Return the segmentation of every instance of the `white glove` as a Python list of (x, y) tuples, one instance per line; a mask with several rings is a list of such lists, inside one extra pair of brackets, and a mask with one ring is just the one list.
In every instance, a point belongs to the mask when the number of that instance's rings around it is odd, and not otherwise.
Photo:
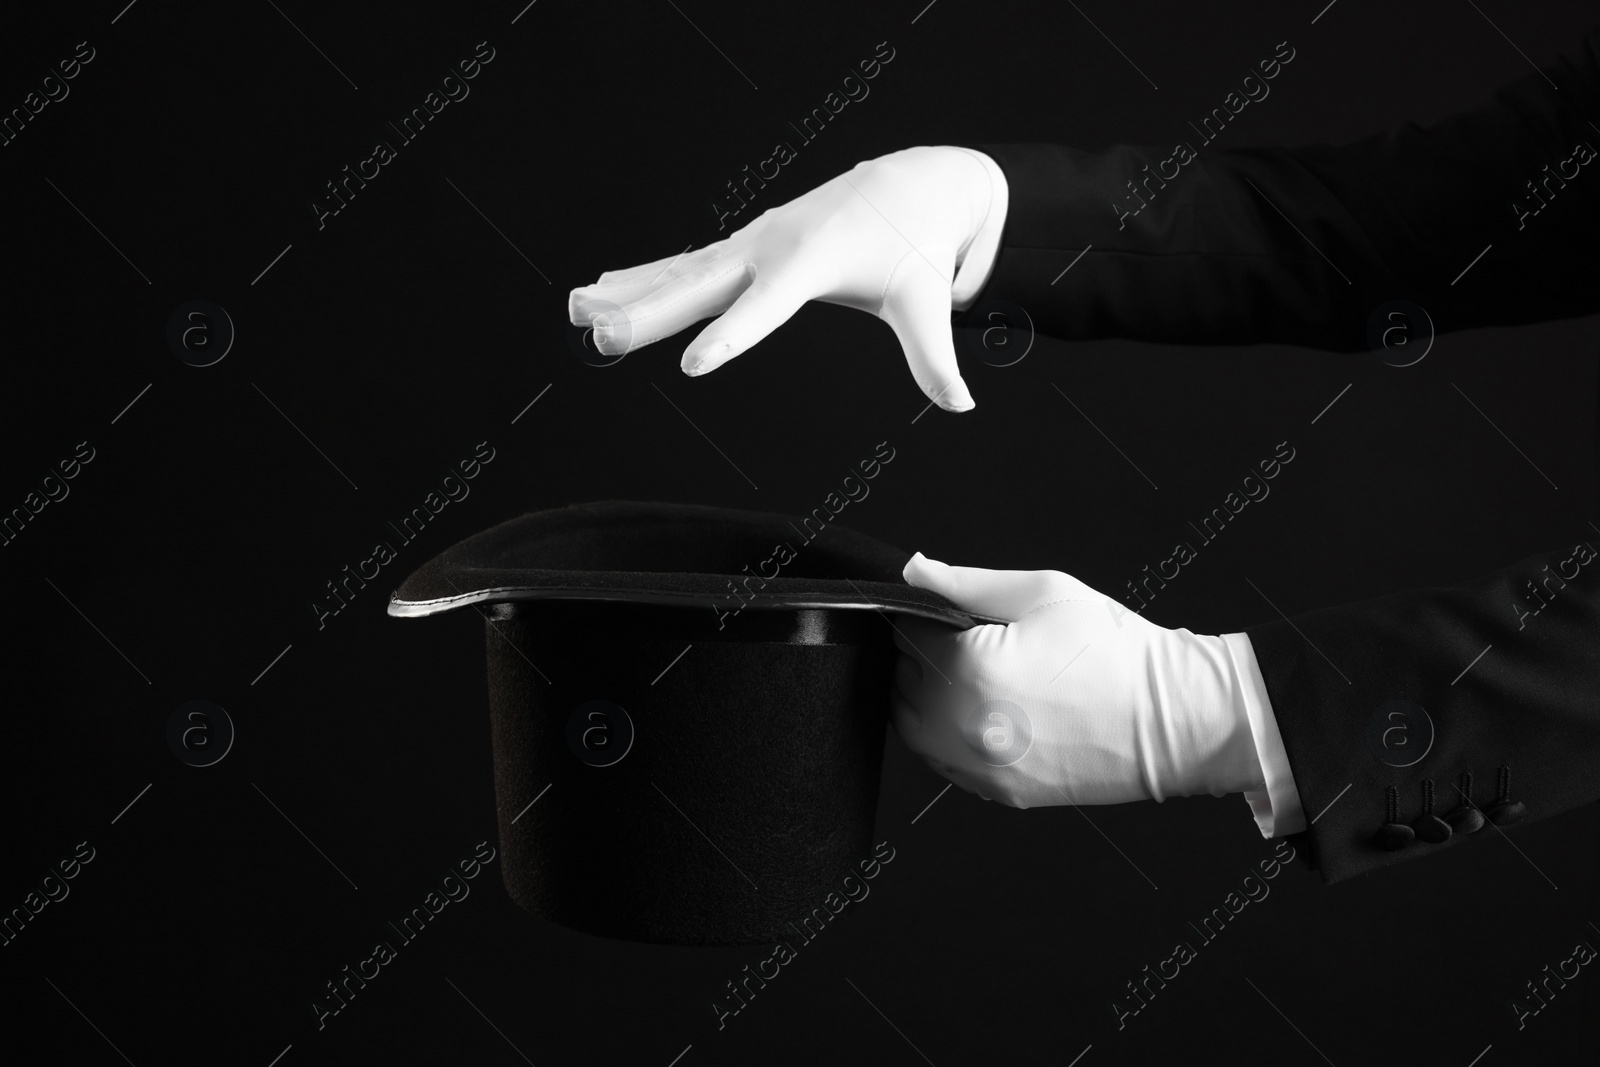
[(1206, 793), (1217, 795), (1265, 788), (1234, 640), (1247, 642), (1245, 635), (1207, 636), (1159, 627), (1067, 574), (1056, 571), (1009, 571), (951, 567), (918, 554), (906, 566), (903, 577), (914, 586), (939, 592), (967, 612), (1010, 622), (957, 630), (935, 621), (896, 616), (896, 642), (901, 651), (892, 700), (894, 724), (905, 743), (958, 786), (1013, 806), (1105, 804)]
[(914, 379), (927, 396), (949, 411), (966, 411), (975, 405), (957, 367), (949, 313), (974, 301), (996, 256), (1006, 207), (1007, 186), (997, 163), (982, 153), (960, 147), (916, 147), (868, 161), (789, 202), (770, 209), (728, 237), (693, 252), (602, 275), (596, 284), (571, 290), (568, 315), (574, 326), (594, 328), (593, 340), (600, 353), (620, 356), (673, 334), (702, 319), (721, 315), (686, 348), (680, 367), (691, 376), (708, 373), (752, 347), (812, 299), (875, 313), (891, 326), (902, 345)]

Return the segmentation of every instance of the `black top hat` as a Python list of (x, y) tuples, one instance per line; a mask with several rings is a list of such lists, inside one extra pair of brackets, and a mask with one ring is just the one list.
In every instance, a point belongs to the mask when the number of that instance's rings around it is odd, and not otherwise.
[(694, 505), (600, 502), (525, 514), (457, 543), (410, 575), (392, 596), (388, 614), (410, 618), (474, 607), (486, 620), (491, 719), (504, 878), (512, 898), (535, 914), (586, 932), (660, 943), (737, 944), (778, 940), (836, 889), (842, 876), (869, 855), (894, 656), (890, 613), (914, 614), (966, 628), (975, 621), (938, 594), (908, 586), (900, 574), (910, 554), (830, 522)]

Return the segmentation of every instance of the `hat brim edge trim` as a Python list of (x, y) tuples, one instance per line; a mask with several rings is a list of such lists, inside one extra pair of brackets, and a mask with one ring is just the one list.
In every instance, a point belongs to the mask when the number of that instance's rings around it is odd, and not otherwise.
[[(500, 586), (439, 598), (417, 601), (403, 600), (393, 593), (387, 606), (387, 615), (399, 618), (430, 617), (485, 603), (542, 601), (598, 601), (666, 606), (715, 608), (726, 604), (726, 597), (655, 590), (609, 590), (515, 586)], [(741, 605), (746, 610), (840, 609), (847, 610), (877, 610), (881, 612), (910, 615), (944, 623), (963, 629), (982, 623), (1002, 623), (1006, 621), (954, 610), (907, 602), (878, 602), (867, 596), (837, 599), (817, 597), (764, 597), (759, 594)]]

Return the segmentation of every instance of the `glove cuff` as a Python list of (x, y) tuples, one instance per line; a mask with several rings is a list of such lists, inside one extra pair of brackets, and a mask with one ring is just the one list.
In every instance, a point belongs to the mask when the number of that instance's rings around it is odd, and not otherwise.
[(1234, 663), (1251, 728), (1264, 785), (1244, 792), (1263, 838), (1269, 839), (1303, 831), (1307, 824), (1287, 755), (1250, 639), (1244, 632), (1222, 635)]
[(1224, 637), (1200, 635), (1181, 629), (1164, 631), (1153, 652), (1152, 675), (1157, 723), (1152, 735), (1151, 758), (1146, 761), (1147, 776), (1153, 799), (1204, 794), (1256, 793), (1266, 789), (1250, 708), (1248, 680), (1244, 677)]
[(989, 177), (990, 195), (988, 209), (971, 240), (957, 252), (958, 266), (952, 285), (952, 310), (960, 312), (971, 309), (993, 270), (998, 254), (1009, 203), (1009, 187), (1003, 171), (991, 157), (976, 150), (959, 146), (951, 146), (977, 159)]

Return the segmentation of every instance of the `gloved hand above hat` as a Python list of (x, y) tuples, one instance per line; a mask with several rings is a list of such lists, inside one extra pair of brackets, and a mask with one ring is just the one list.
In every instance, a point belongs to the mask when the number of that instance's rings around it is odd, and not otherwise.
[(680, 366), (690, 376), (707, 373), (753, 347), (812, 299), (875, 313), (895, 331), (919, 388), (945, 410), (964, 411), (975, 406), (957, 367), (950, 320), (951, 309), (964, 310), (975, 300), (997, 255), (1007, 204), (1007, 183), (998, 165), (986, 154), (960, 147), (915, 147), (867, 161), (787, 203), (768, 210), (730, 236), (693, 252), (602, 275), (595, 284), (571, 290), (568, 316), (575, 326), (594, 328), (593, 343), (603, 354), (622, 355), (671, 335), (706, 317), (720, 316), (687, 345)]
[(938, 592), (969, 613), (1010, 621), (960, 630), (935, 622), (899, 615), (894, 636), (901, 653), (892, 703), (894, 723), (906, 744), (952, 781), (973, 793), (1017, 807), (1117, 803), (1174, 796), (1244, 792), (1266, 838), (1302, 829), (1303, 815), (1285, 760), (1265, 758), (1282, 745), (1251, 646), (1245, 634), (1207, 636), (1159, 627), (1073, 577), (1058, 571), (1008, 571), (948, 566), (916, 554), (904, 569), (909, 584)]

